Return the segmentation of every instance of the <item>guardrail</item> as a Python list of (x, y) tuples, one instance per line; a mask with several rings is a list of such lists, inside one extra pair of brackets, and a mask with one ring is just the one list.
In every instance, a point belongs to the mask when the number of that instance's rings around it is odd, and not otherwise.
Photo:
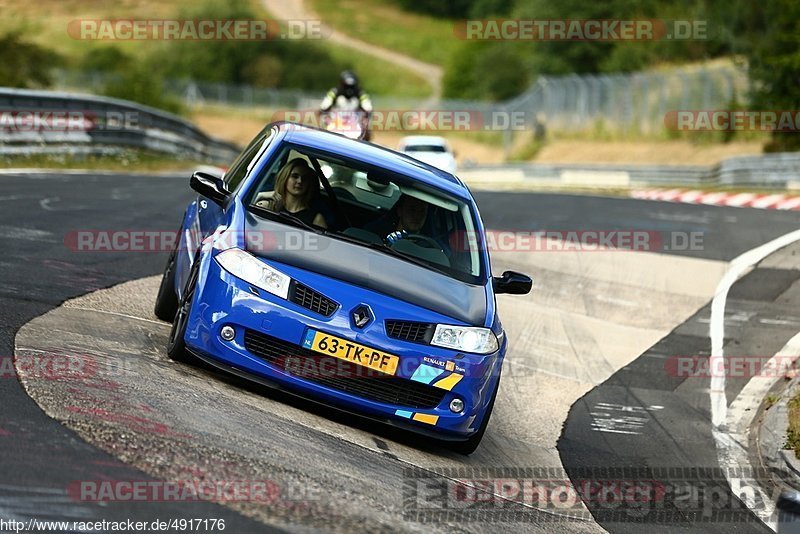
[(71, 153), (95, 154), (116, 152), (128, 148), (146, 149), (158, 152), (223, 164), (230, 163), (239, 152), (239, 148), (233, 144), (209, 137), (190, 122), (172, 114), (128, 101), (105, 97), (61, 92), (0, 88), (0, 154)]
[(649, 186), (674, 186), (708, 187), (719, 186), (745, 186), (784, 189), (800, 184), (800, 153), (776, 153), (751, 156), (740, 156), (728, 158), (713, 166), (651, 165), (621, 164), (544, 164), (528, 163), (472, 166), (463, 168), (458, 174), (468, 182), (519, 182), (530, 181), (552, 186), (565, 185), (610, 187)]

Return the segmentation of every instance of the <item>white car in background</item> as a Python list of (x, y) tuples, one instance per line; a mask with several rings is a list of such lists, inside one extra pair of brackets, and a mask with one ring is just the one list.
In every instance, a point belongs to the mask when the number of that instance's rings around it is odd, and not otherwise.
[(420, 135), (422, 136), (409, 136), (402, 139), (399, 146), (399, 151), (409, 155), (414, 158), (450, 173), (455, 174), (457, 167), (455, 155), (448, 142), (442, 137)]

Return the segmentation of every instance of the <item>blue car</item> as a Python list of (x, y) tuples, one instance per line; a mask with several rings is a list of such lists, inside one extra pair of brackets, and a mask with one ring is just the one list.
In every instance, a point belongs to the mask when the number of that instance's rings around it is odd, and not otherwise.
[(396, 152), (369, 143), (290, 123), (268, 124), (221, 177), (198, 171), (189, 184), (199, 195), (186, 209), (178, 244), (167, 262), (155, 306), (156, 316), (173, 323), (167, 347), (169, 358), (181, 362), (200, 360), (224, 370), (356, 414), (430, 436), (463, 453), (473, 453), (483, 437), (497, 393), (507, 340), (496, 311), (496, 293), (527, 294), (533, 283), (528, 276), (510, 271), (492, 278), (482, 219), (467, 187), (457, 177)]

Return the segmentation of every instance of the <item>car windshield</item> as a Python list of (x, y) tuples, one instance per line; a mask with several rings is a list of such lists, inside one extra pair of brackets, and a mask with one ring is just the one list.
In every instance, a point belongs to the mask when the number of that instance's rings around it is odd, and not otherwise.
[(358, 246), (374, 249), (446, 274), (468, 283), (479, 283), (484, 271), (476, 235), (475, 216), (470, 203), (405, 176), (349, 158), (310, 150), (306, 148), (288, 144), (265, 168), (246, 194), (244, 200), (249, 209), (257, 214), (353, 243)]
[(446, 147), (440, 145), (436, 145), (431, 144), (427, 145), (409, 145), (405, 148), (404, 152), (434, 152), (443, 153), (447, 152)]

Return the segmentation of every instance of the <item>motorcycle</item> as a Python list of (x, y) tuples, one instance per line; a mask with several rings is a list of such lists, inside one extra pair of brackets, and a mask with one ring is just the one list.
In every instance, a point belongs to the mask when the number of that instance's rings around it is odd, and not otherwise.
[(321, 113), (320, 122), (321, 128), (331, 132), (338, 133), (351, 139), (364, 140), (369, 140), (370, 138), (368, 127), (369, 118), (367, 113), (362, 111), (329, 111)]

